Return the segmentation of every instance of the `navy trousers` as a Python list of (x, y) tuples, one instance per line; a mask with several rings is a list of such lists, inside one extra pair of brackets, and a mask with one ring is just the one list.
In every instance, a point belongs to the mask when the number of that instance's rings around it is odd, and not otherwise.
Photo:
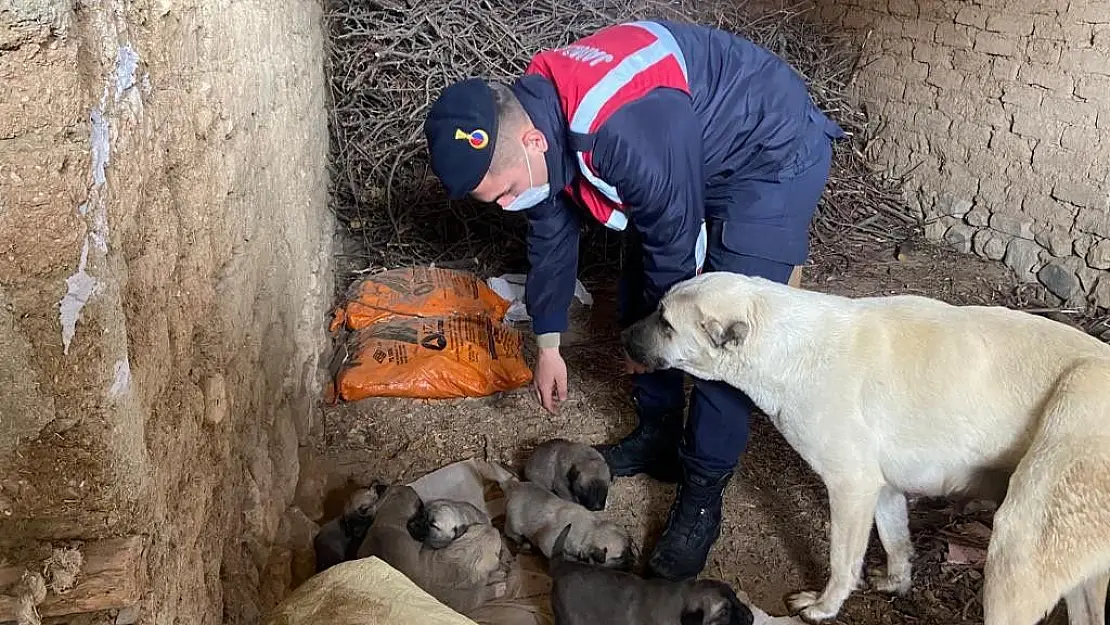
[[(732, 472), (746, 448), (749, 436), (749, 418), (754, 405), (746, 394), (723, 383), (694, 378), (689, 400), (689, 410), (683, 441), (676, 441), (685, 465), (691, 471), (712, 476)], [(757, 181), (738, 186), (725, 195), (737, 210), (754, 202), (780, 206), (785, 217), (782, 223), (790, 224), (789, 237), (795, 240), (800, 236), (807, 239), (809, 226), (827, 181), (832, 152), (830, 143), (820, 161), (793, 178), (777, 182)], [(786, 284), (795, 264), (766, 258), (769, 254), (757, 255), (745, 252), (743, 242), (728, 241), (729, 232), (742, 232), (743, 224), (737, 222), (726, 228), (724, 223), (742, 211), (724, 209), (724, 219), (710, 219), (707, 223), (708, 245), (704, 271), (725, 271), (762, 277)], [(633, 392), (639, 411), (666, 411), (681, 419), (684, 402), (684, 373), (674, 369), (634, 375)], [(630, 232), (619, 292), (620, 326), (625, 327), (650, 313), (644, 302), (642, 251), (637, 234)]]

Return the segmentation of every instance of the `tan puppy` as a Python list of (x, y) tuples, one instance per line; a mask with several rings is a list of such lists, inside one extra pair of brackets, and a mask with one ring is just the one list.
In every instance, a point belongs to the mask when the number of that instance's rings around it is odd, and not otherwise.
[(533, 452), (524, 468), (525, 479), (549, 489), (562, 499), (578, 503), (592, 511), (599, 511), (605, 508), (609, 488), (612, 478), (609, 467), (603, 456), (594, 447), (560, 438), (555, 438), (538, 445)]
[(476, 524), (490, 525), (490, 520), (487, 514), (468, 502), (438, 499), (421, 504), (415, 514), (407, 521), (407, 529), (411, 537), (431, 549), (443, 548), (455, 540), (469, 527)]
[(626, 529), (607, 519), (598, 512), (591, 511), (576, 503), (562, 499), (546, 488), (538, 484), (519, 480), (502, 467), (490, 465), (492, 473), (489, 477), (498, 482), (505, 495), (505, 536), (518, 543), (525, 539), (549, 558), (560, 531), (567, 526), (571, 526), (566, 542), (566, 553), (579, 560), (622, 570), (630, 570), (636, 555), (631, 537)]
[(986, 625), (1034, 625), (1064, 596), (1072, 625), (1101, 625), (1110, 567), (1110, 347), (1069, 326), (1003, 307), (953, 306), (934, 299), (908, 295), (853, 299), (797, 289), (759, 278), (714, 272), (680, 283), (666, 295), (655, 313), (626, 331), (623, 339), (630, 356), (653, 368), (677, 368), (701, 378), (724, 381), (746, 392), (824, 482), (830, 499), (830, 578), (823, 592), (798, 592), (788, 601), (809, 622), (833, 619), (858, 580), (873, 518), (887, 555), (887, 569), (873, 572), (870, 582), (879, 590), (903, 593), (910, 587), (912, 546), (908, 529), (905, 493), (933, 496), (976, 496), (1000, 500), (986, 564), (984, 603)]
[(449, 544), (439, 549), (428, 549), (410, 536), (406, 525), (419, 509), (421, 501), (416, 492), (409, 486), (391, 486), (380, 499), (373, 523), (356, 555), (360, 557), (377, 556), (405, 575), (421, 588), (451, 608), (464, 614), (491, 600), (505, 595), (513, 557), (502, 543), (501, 534), (490, 524), (472, 524)]

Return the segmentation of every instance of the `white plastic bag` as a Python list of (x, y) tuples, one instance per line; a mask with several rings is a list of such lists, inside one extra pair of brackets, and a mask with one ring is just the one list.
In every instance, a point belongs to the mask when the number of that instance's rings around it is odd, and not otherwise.
[[(488, 286), (503, 298), (512, 303), (504, 318), (509, 322), (526, 321), (530, 320), (524, 301), (526, 274), (504, 274), (498, 277), (490, 278), (487, 281)], [(592, 296), (580, 281), (576, 279), (574, 296), (585, 306), (592, 306), (593, 302)]]

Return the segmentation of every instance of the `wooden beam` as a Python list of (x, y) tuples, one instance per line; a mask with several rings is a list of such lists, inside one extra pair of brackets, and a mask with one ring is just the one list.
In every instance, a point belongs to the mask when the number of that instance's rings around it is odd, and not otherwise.
[[(144, 538), (140, 535), (85, 543), (81, 550), (84, 560), (76, 585), (64, 595), (57, 595), (49, 591), (45, 600), (36, 607), (42, 617), (54, 617), (124, 608), (134, 605), (140, 600), (145, 584)], [(6, 593), (21, 580), (27, 565), (0, 567), (0, 622), (16, 621), (19, 602), (17, 598)]]

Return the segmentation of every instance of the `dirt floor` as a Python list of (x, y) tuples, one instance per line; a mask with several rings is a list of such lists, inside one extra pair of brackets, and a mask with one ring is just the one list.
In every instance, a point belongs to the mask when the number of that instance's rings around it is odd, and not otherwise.
[[(410, 480), (450, 462), (476, 456), (507, 463), (517, 470), (533, 444), (558, 435), (592, 443), (614, 440), (634, 427), (634, 413), (615, 352), (614, 284), (587, 283), (596, 300), (593, 307), (574, 316), (577, 333), (564, 350), (570, 373), (571, 394), (556, 417), (543, 412), (528, 388), (487, 399), (443, 402), (373, 399), (327, 409), (318, 443), (319, 464), (303, 473), (300, 504), (313, 519), (331, 518), (351, 482)], [(761, 414), (752, 420), (752, 439), (737, 475), (726, 492), (723, 533), (711, 554), (705, 575), (721, 578), (746, 591), (759, 606), (772, 614), (784, 614), (783, 595), (796, 590), (822, 587), (826, 573), (828, 511), (823, 486)], [(805, 273), (804, 287), (854, 296), (912, 292), (960, 303), (1023, 302), (1027, 297), (1002, 266), (919, 244), (899, 258), (892, 247), (853, 248), (821, 256)], [(911, 525), (917, 549), (913, 591), (908, 597), (896, 599), (865, 591), (851, 595), (837, 622), (864, 625), (887, 623), (981, 623), (981, 568), (946, 564), (947, 538), (961, 523), (979, 520), (989, 524), (989, 513), (962, 514), (948, 501), (918, 501), (911, 503)], [(628, 526), (642, 546), (641, 566), (660, 532), (674, 489), (641, 476), (616, 480), (608, 513)], [(882, 553), (874, 533), (867, 564), (879, 563)], [(325, 502), (313, 495), (331, 493)]]

